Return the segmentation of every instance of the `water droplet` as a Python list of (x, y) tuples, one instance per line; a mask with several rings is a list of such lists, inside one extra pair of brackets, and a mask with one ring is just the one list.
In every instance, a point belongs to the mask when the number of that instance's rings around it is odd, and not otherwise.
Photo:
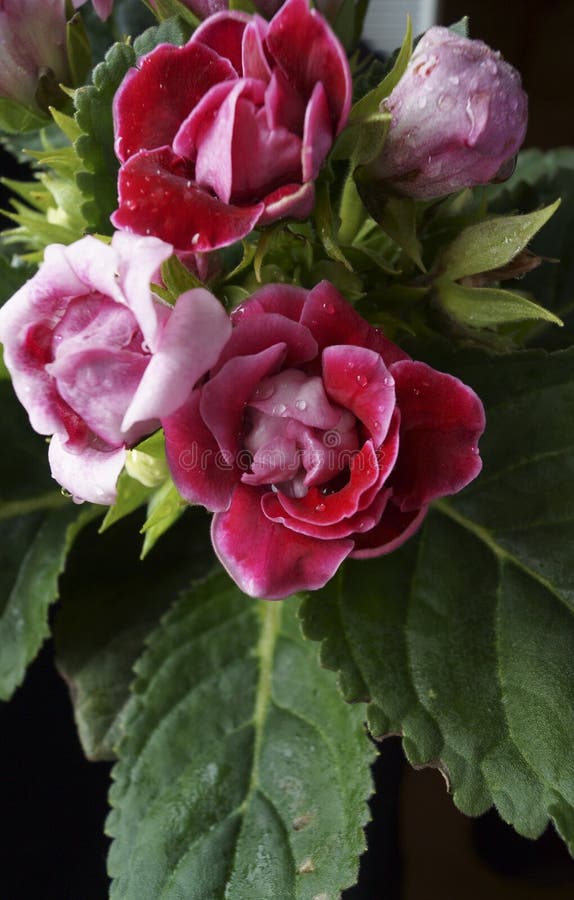
[(360, 373), (356, 375), (356, 380), (360, 387), (365, 388), (368, 384), (368, 378), (362, 373)]
[(449, 77), (449, 82), (454, 85), (456, 86), (458, 85), (460, 80), (458, 76), (454, 75)]
[(187, 188), (191, 188), (192, 184), (192, 182), (191, 180), (187, 180), (186, 182), (186, 186)]
[(257, 388), (254, 395), (256, 399), (265, 400), (269, 398), (273, 395), (275, 391), (275, 386), (271, 383), (262, 383)]
[(141, 344), (141, 348), (144, 353), (151, 353), (151, 349), (146, 341), (144, 339)]
[(286, 406), (282, 403), (278, 403), (273, 407), (272, 414), (276, 416), (281, 416), (286, 410)]
[(322, 304), (322, 308), (329, 314), (334, 314), (335, 312), (335, 307), (333, 303), (329, 302), (326, 302)]
[(325, 511), (326, 507), (327, 506), (323, 503), (318, 503), (315, 507), (315, 511), (319, 513)]
[(149, 227), (145, 229), (145, 233), (146, 235), (150, 235), (151, 234), (151, 230)]
[(199, 233), (195, 233), (191, 239), (191, 243), (192, 245), (196, 245), (199, 241), (200, 237)]
[(156, 175), (159, 176), (161, 175), (161, 171), (160, 168), (156, 168)]
[(420, 390), (417, 388), (413, 388), (413, 393), (416, 397), (420, 396)]
[(394, 379), (390, 376), (384, 376), (383, 381), (384, 385), (389, 386), (395, 385), (394, 384)]
[(357, 531), (363, 532), (373, 527), (375, 521), (371, 518), (365, 518), (361, 519), (357, 525)]
[(381, 422), (377, 420), (374, 420), (373, 423), (373, 428), (377, 430), (381, 427)]
[(437, 100), (437, 107), (442, 111), (446, 111), (451, 110), (455, 103), (455, 99), (449, 94), (444, 93), (439, 96)]
[(301, 399), (297, 399), (295, 403), (295, 407), (300, 411), (302, 411), (306, 410), (307, 406), (307, 402), (305, 400)]

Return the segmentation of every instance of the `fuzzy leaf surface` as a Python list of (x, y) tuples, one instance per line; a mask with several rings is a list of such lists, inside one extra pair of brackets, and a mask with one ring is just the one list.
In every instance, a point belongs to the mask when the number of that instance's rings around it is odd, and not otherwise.
[(497, 358), (476, 351), (451, 355), (438, 352), (426, 360), (461, 377), (479, 392), (487, 407), (487, 429), (480, 446), (485, 471), (463, 493), (434, 505), (419, 535), (390, 557), (348, 564), (338, 579), (306, 599), (302, 612), (305, 633), (322, 643), (323, 665), (338, 670), (346, 699), (368, 701), (370, 725), (375, 735), (400, 732), (412, 763), (438, 765), (448, 774), (456, 805), (466, 814), (479, 815), (494, 803), (503, 818), (526, 836), (537, 837), (551, 819), (574, 851), (574, 786), (571, 775), (574, 752), (574, 714), (570, 698), (574, 690), (574, 582), (570, 553), (574, 536), (574, 353), (525, 352)]
[(238, 900), (338, 898), (342, 889), (354, 881), (359, 855), (363, 848), (367, 798), (371, 789), (368, 767), (374, 751), (364, 733), (362, 711), (342, 704), (333, 676), (318, 667), (314, 644), (303, 640), (294, 614), (296, 599), (273, 604), (250, 600), (219, 570), (183, 598), (155, 632), (136, 670), (138, 675), (125, 721), (126, 736), (120, 746), (108, 830), (115, 838), (109, 859), (113, 898), (211, 900)]

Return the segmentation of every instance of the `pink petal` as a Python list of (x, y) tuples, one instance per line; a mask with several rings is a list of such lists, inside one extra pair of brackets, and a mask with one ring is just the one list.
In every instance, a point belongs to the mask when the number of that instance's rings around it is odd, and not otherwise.
[(222, 11), (211, 16), (200, 25), (193, 34), (191, 42), (195, 44), (200, 43), (211, 48), (221, 57), (230, 61), (239, 77), (243, 74), (242, 65), (242, 44), (244, 32), (252, 16), (238, 11)]
[(115, 227), (140, 234), (154, 234), (183, 251), (204, 252), (228, 245), (246, 236), (257, 223), (263, 211), (263, 204), (241, 207), (228, 205), (213, 197), (200, 188), (190, 179), (184, 163), (167, 148), (153, 151), (141, 151), (130, 158), (120, 169), (118, 185), (120, 206), (111, 218)]
[(271, 522), (261, 510), (261, 493), (256, 489), (239, 485), (235, 490), (229, 511), (215, 514), (212, 525), (212, 542), (220, 561), (242, 590), (250, 596), (271, 599), (280, 599), (300, 590), (313, 590), (322, 587), (335, 573), (341, 563), (354, 547), (351, 540), (322, 541), (287, 530), (282, 525)]
[(376, 453), (371, 441), (367, 441), (359, 452), (352, 456), (349, 466), (350, 471), (348, 483), (333, 493), (325, 493), (316, 487), (310, 487), (306, 495), (300, 498), (291, 498), (282, 493), (277, 494), (281, 506), (293, 518), (319, 526), (332, 525), (344, 518), (352, 517), (360, 508), (363, 496), (370, 488), (379, 483), (379, 466)]
[(351, 411), (367, 427), (376, 448), (385, 440), (395, 406), (395, 396), (394, 381), (379, 355), (373, 351), (350, 345), (334, 345), (326, 348), (323, 352), (323, 378), (326, 390), (330, 397), (341, 406)]
[(408, 355), (359, 315), (330, 282), (322, 281), (311, 290), (302, 311), (300, 322), (307, 326), (317, 340), (321, 352), (326, 346), (350, 344), (373, 350), (381, 355), (386, 366), (398, 360), (409, 359)]
[(242, 40), (242, 68), (244, 77), (258, 79), (266, 83), (270, 81), (272, 74), (264, 49), (264, 42), (267, 26), (259, 16), (254, 16), (245, 29)]
[(287, 79), (306, 98), (310, 98), (317, 83), (321, 82), (324, 86), (334, 131), (337, 135), (346, 123), (351, 105), (352, 83), (349, 66), (344, 49), (320, 14), (310, 9), (306, 0), (287, 0), (269, 24), (266, 42), (269, 51)]
[(181, 123), (213, 85), (236, 77), (236, 72), (227, 60), (219, 58), (215, 52), (202, 44), (193, 41), (182, 47), (163, 43), (138, 61), (138, 67), (130, 70), (122, 82), (114, 97), (113, 112), (115, 131), (115, 152), (123, 163), (139, 150), (157, 148), (171, 143)]
[[(95, 346), (77, 353), (67, 353), (46, 366), (48, 374), (56, 379), (59, 394), (64, 400), (93, 432), (113, 448), (121, 445), (126, 441), (120, 425), (149, 361), (150, 357), (114, 348), (107, 350)], [(130, 436), (133, 440), (142, 436), (141, 432)]]
[(200, 411), (206, 425), (210, 429), (227, 461), (235, 463), (240, 448), (238, 436), (242, 435), (245, 407), (260, 381), (272, 372), (283, 359), (285, 350), (285, 344), (276, 344), (256, 354), (234, 358), (228, 361), (218, 373), (206, 383), (201, 392)]
[[(255, 198), (265, 198), (266, 206), (270, 206), (269, 195), (275, 196), (277, 190), (283, 191), (285, 183), (297, 183), (300, 187), (301, 177), (301, 138), (283, 127), (269, 129), (264, 108), (257, 109), (253, 104), (241, 99), (238, 104), (236, 120), (233, 137), (233, 198), (235, 202), (247, 202)], [(257, 165), (245, 164), (249, 158), (257, 160)]]
[[(281, 70), (275, 69), (272, 74), (265, 93), (265, 109), (269, 128), (284, 127), (296, 134), (302, 134), (304, 127), (307, 105), (306, 101), (286, 79)], [(329, 122), (331, 136), (332, 130)]]
[[(231, 336), (223, 349), (212, 374), (218, 372), (226, 362), (234, 357), (249, 355), (261, 352), (271, 345), (281, 343), (285, 344), (286, 350), (284, 365), (286, 367), (306, 362), (314, 358), (317, 352), (317, 344), (308, 329), (282, 315), (269, 312), (262, 316), (254, 315), (241, 316), (241, 308), (237, 308), (232, 316), (234, 326)], [(260, 292), (256, 292), (242, 309), (246, 308)]]
[(108, 452), (88, 447), (80, 452), (69, 452), (60, 434), (54, 434), (49, 444), (49, 460), (53, 478), (66, 490), (71, 493), (76, 502), (85, 501), (100, 504), (114, 504), (116, 497), (116, 483), (125, 461), (125, 448), (113, 449)]
[(363, 535), (355, 536), (356, 546), (355, 550), (350, 554), (351, 558), (363, 559), (376, 557), (393, 552), (417, 531), (425, 517), (427, 511), (427, 507), (407, 512), (401, 512), (394, 502), (389, 502), (386, 507), (378, 527)]
[(298, 219), (304, 219), (310, 215), (314, 207), (315, 195), (313, 183), (309, 182), (303, 185), (297, 184), (290, 184), (279, 188), (264, 198), (265, 210), (261, 215), (258, 224), (264, 225), (282, 218), (288, 217)]
[(122, 427), (128, 430), (134, 423), (168, 416), (185, 401), (196, 382), (214, 365), (231, 332), (231, 322), (221, 303), (205, 289), (197, 288), (186, 292), (180, 296), (160, 335), (157, 348), (126, 412)]
[(323, 85), (319, 81), (314, 89), (306, 111), (303, 137), (302, 158), (302, 181), (306, 182), (316, 178), (323, 163), (332, 146), (333, 135), (327, 99)]
[(252, 294), (249, 300), (244, 302), (231, 313), (234, 324), (244, 319), (249, 319), (250, 325), (255, 325), (255, 317), (264, 314), (263, 322), (267, 321), (268, 313), (277, 313), (294, 321), (299, 322), (309, 292), (303, 288), (291, 285), (279, 284), (268, 284), (257, 290)]
[(477, 476), (481, 469), (481, 461), (478, 455), (477, 443), (484, 429), (485, 419), (482, 403), (473, 390), (453, 376), (439, 372), (421, 362), (403, 361), (392, 365), (390, 370), (396, 382), (397, 405), (401, 411), (401, 447), (398, 461), (392, 476), (394, 500), (402, 511), (410, 511), (426, 505), (433, 499), (457, 492)]
[(324, 389), (322, 379), (317, 376), (308, 376), (299, 369), (284, 369), (279, 373), (261, 381), (256, 391), (249, 401), (249, 406), (273, 416), (296, 419), (305, 425), (323, 430), (335, 428), (341, 418), (342, 410), (331, 405)]
[(199, 409), (201, 392), (197, 389), (178, 410), (162, 420), (165, 435), (167, 460), (173, 480), (180, 494), (191, 503), (204, 505), (210, 511), (222, 511), (229, 507), (233, 490), (239, 478), (235, 460), (229, 463), (225, 460), (213, 435), (202, 419)]

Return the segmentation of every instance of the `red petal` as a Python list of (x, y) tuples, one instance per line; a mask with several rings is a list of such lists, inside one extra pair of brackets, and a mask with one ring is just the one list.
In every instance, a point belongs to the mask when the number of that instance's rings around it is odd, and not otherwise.
[(238, 75), (243, 75), (242, 62), (242, 44), (244, 31), (251, 19), (250, 15), (236, 11), (222, 11), (211, 16), (198, 27), (191, 38), (191, 43), (195, 44), (200, 43), (205, 46), (212, 48), (219, 56), (230, 61)]
[(278, 284), (268, 284), (254, 292), (248, 300), (236, 308), (232, 314), (232, 319), (236, 324), (239, 319), (249, 318), (250, 322), (254, 322), (254, 317), (263, 314), (265, 322), (268, 313), (277, 313), (299, 323), (299, 321), (309, 293), (306, 289), (290, 285)]
[(313, 209), (315, 196), (313, 183), (309, 182), (303, 185), (297, 184), (290, 184), (279, 188), (264, 198), (265, 210), (261, 216), (259, 224), (267, 224), (281, 218), (289, 217), (299, 219), (303, 219), (310, 215)]
[(211, 49), (200, 44), (189, 43), (183, 47), (163, 44), (139, 60), (138, 67), (129, 71), (114, 97), (113, 110), (116, 137), (115, 146), (117, 156), (123, 162), (140, 149), (151, 149), (171, 144), (182, 122), (210, 88), (220, 82), (237, 77), (228, 60), (219, 58)]
[(229, 245), (247, 235), (256, 224), (263, 210), (263, 204), (242, 207), (225, 204), (197, 186), (190, 178), (184, 162), (167, 147), (152, 151), (143, 150), (133, 156), (121, 167), (118, 180), (119, 208), (111, 218), (115, 227), (140, 234), (153, 234), (174, 245), (177, 250), (203, 252)]
[(271, 599), (281, 599), (299, 590), (314, 590), (323, 586), (335, 573), (341, 563), (353, 548), (352, 540), (337, 540), (323, 541), (293, 532), (269, 520), (262, 511), (260, 490), (240, 485), (235, 489), (229, 510), (214, 515), (212, 527), (212, 539), (215, 550), (223, 565), (242, 590), (250, 596)]
[(367, 441), (359, 452), (353, 455), (350, 461), (350, 475), (348, 483), (342, 489), (330, 494), (325, 494), (317, 487), (311, 487), (303, 498), (291, 498), (280, 492), (276, 494), (282, 507), (293, 518), (319, 526), (332, 525), (355, 514), (361, 508), (361, 501), (368, 490), (379, 483), (379, 466), (376, 453), (371, 441)]
[(438, 372), (422, 362), (404, 361), (390, 367), (396, 383), (397, 405), (401, 412), (401, 447), (398, 461), (392, 476), (394, 500), (402, 511), (414, 510), (429, 503), (433, 499), (457, 492), (477, 476), (481, 469), (481, 461), (478, 455), (477, 443), (484, 429), (485, 419), (482, 403), (473, 390), (451, 375)]
[(289, 82), (308, 100), (318, 82), (322, 82), (328, 100), (333, 128), (336, 134), (344, 127), (350, 110), (352, 87), (351, 75), (345, 51), (323, 17), (314, 10), (310, 10), (306, 0), (287, 0), (269, 24), (266, 42), (269, 51)]
[(355, 535), (355, 550), (349, 555), (353, 558), (363, 559), (375, 557), (387, 554), (395, 550), (417, 531), (426, 515), (427, 507), (408, 512), (401, 512), (394, 503), (390, 502), (386, 507), (378, 527), (363, 535)]
[(211, 432), (205, 424), (199, 411), (200, 397), (201, 392), (197, 389), (190, 396), (187, 402), (172, 415), (162, 420), (165, 435), (167, 460), (173, 480), (180, 494), (189, 502), (204, 505), (208, 510), (219, 511), (227, 509), (231, 501), (231, 495), (239, 477), (234, 465), (226, 462)]
[(372, 504), (367, 510), (358, 512), (349, 518), (344, 518), (335, 524), (323, 526), (309, 523), (288, 515), (283, 508), (274, 493), (269, 492), (262, 496), (262, 508), (265, 514), (271, 521), (282, 524), (289, 529), (298, 533), (324, 540), (329, 540), (353, 536), (357, 533), (361, 534), (373, 528), (378, 524), (392, 492), (388, 489), (379, 492)]
[(328, 395), (344, 408), (350, 410), (367, 428), (377, 448), (386, 437), (395, 405), (395, 396), (394, 381), (379, 355), (371, 350), (349, 345), (335, 345), (325, 349), (323, 353), (323, 379)]
[(212, 377), (229, 360), (237, 356), (249, 355), (261, 352), (271, 345), (281, 343), (286, 345), (286, 353), (283, 366), (288, 367), (305, 362), (314, 358), (317, 352), (317, 345), (309, 330), (284, 316), (268, 312), (263, 316), (236, 317), (232, 334), (224, 347), (215, 367), (212, 371)]
[(315, 87), (306, 111), (304, 127), (302, 155), (302, 165), (303, 181), (305, 182), (315, 179), (331, 147), (333, 138), (327, 99), (322, 83), (318, 83)]
[(333, 285), (323, 280), (310, 291), (301, 316), (301, 323), (307, 325), (317, 340), (321, 352), (326, 346), (349, 344), (365, 347), (379, 353), (387, 366), (396, 361), (410, 358), (399, 347), (387, 339), (378, 329), (374, 328), (354, 310)]

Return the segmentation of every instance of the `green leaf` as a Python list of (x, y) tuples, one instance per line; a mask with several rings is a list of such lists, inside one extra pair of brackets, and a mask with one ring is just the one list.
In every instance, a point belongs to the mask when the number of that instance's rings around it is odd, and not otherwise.
[(316, 191), (315, 220), (320, 241), (329, 257), (334, 260), (341, 263), (348, 270), (352, 272), (352, 268), (338, 244), (335, 237), (336, 226), (331, 205), (329, 193), (329, 186), (325, 180), (319, 180), (316, 186)]
[(548, 310), (524, 297), (509, 291), (493, 288), (476, 288), (466, 287), (454, 282), (443, 282), (438, 285), (437, 293), (441, 304), (457, 321), (475, 328), (491, 327), (507, 323), (532, 319), (545, 320), (562, 326), (561, 320)]
[(141, 555), (144, 559), (159, 539), (183, 514), (189, 508), (187, 503), (182, 499), (175, 486), (171, 480), (168, 480), (151, 495), (148, 505), (148, 513), (145, 523), (141, 529), (145, 536)]
[(125, 468), (118, 477), (116, 501), (113, 505), (109, 507), (100, 528), (102, 533), (146, 503), (151, 494), (152, 489), (129, 475)]
[(190, 8), (178, 0), (154, 0), (152, 11), (154, 12), (160, 21), (169, 20), (173, 17), (179, 17), (193, 27), (197, 27), (200, 23), (200, 19), (194, 15)]
[(66, 32), (67, 54), (71, 80), (71, 87), (83, 84), (92, 65), (92, 57), (89, 39), (82, 17), (77, 13), (66, 23)]
[(34, 659), (49, 631), (47, 611), (58, 595), (58, 577), (63, 568), (67, 552), (80, 528), (98, 512), (92, 508), (75, 505), (65, 498), (49, 476), (45, 441), (31, 431), (26, 415), (15, 399), (11, 386), (5, 382), (0, 385), (0, 405), (2, 410), (3, 430), (2, 479), (0, 489), (0, 697), (6, 701), (22, 681), (28, 664)]
[(461, 494), (435, 505), (419, 535), (387, 558), (349, 563), (338, 579), (306, 600), (302, 612), (306, 635), (322, 642), (323, 665), (337, 669), (347, 699), (369, 701), (369, 721), (374, 734), (402, 731), (406, 753), (414, 765), (437, 764), (448, 776), (456, 805), (466, 814), (479, 815), (494, 803), (502, 817), (527, 837), (539, 836), (550, 818), (574, 851), (574, 784), (570, 775), (574, 748), (574, 584), (571, 561), (574, 526), (574, 352), (553, 354), (524, 352), (497, 358), (477, 352), (449, 355), (438, 349), (428, 360), (474, 386), (487, 405), (487, 429), (481, 445), (484, 473)]
[(354, 881), (367, 813), (365, 801), (371, 789), (368, 768), (374, 752), (364, 734), (361, 711), (342, 704), (332, 677), (317, 666), (315, 647), (302, 639), (294, 615), (294, 599), (275, 604), (250, 600), (220, 571), (183, 597), (153, 635), (136, 669), (138, 676), (128, 711), (111, 793), (113, 809), (106, 826), (115, 839), (109, 857), (113, 900), (170, 898), (248, 900), (287, 898), (339, 897), (342, 889)]
[(381, 102), (389, 95), (400, 80), (405, 72), (412, 53), (413, 44), (412, 37), (412, 24), (410, 16), (407, 16), (407, 26), (405, 36), (401, 47), (396, 57), (393, 67), (383, 79), (380, 84), (355, 103), (350, 113), (349, 120), (351, 124), (358, 123), (374, 114), (379, 112)]
[(173, 305), (181, 294), (191, 289), (204, 286), (202, 282), (181, 262), (175, 254), (162, 264), (161, 271), (163, 281), (170, 295)]
[(35, 111), (25, 107), (16, 101), (6, 97), (0, 97), (0, 130), (13, 134), (40, 129), (47, 124), (47, 117), (42, 115), (39, 110)]
[(510, 262), (517, 253), (523, 249), (540, 228), (548, 221), (560, 204), (558, 200), (549, 206), (528, 214), (489, 219), (466, 228), (446, 249), (440, 258), (437, 267), (440, 277), (452, 281), (468, 276), (499, 268)]
[(422, 260), (422, 247), (417, 235), (417, 213), (415, 201), (409, 198), (390, 197), (386, 195), (379, 197), (368, 180), (364, 181), (361, 176), (363, 170), (359, 169), (356, 174), (356, 181), (359, 192), (370, 214), (386, 233), (424, 273), (426, 270)]
[(170, 533), (170, 539), (157, 547), (150, 561), (141, 561), (138, 522), (132, 517), (105, 535), (96, 535), (94, 526), (86, 530), (73, 547), (61, 585), (61, 602), (54, 628), (57, 665), (70, 687), (79, 735), (84, 751), (90, 759), (114, 759), (113, 749), (121, 734), (123, 710), (129, 699), (129, 687), (133, 679), (133, 665), (143, 650), (145, 638), (190, 580), (203, 576), (213, 564), (207, 516), (203, 510), (194, 509)]

